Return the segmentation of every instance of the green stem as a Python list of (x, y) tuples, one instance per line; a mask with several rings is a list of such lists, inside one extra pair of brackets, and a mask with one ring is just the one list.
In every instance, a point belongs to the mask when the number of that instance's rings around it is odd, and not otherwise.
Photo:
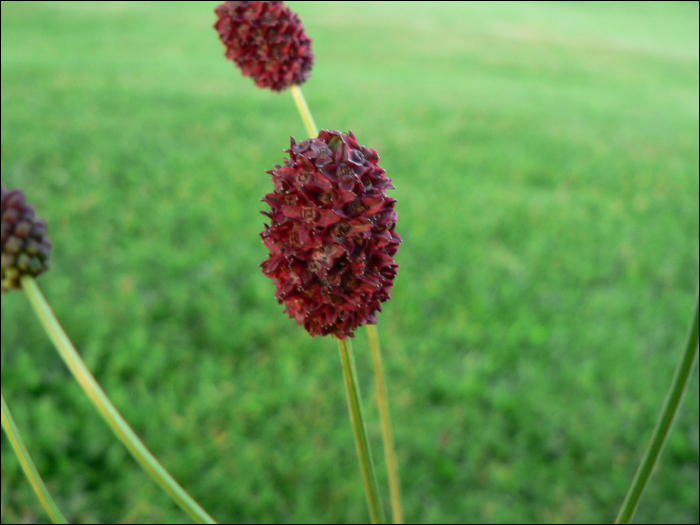
[(367, 324), (367, 330), (373, 358), (377, 396), (380, 413), (385, 454), (389, 478), (393, 518), (395, 524), (402, 524), (404, 521), (401, 497), (400, 480), (393, 436), (385, 377), (380, 348), (378, 333), (376, 325)]
[[(376, 328), (372, 325), (367, 325), (373, 356), (378, 397), (382, 426), (382, 430), (389, 474), (392, 506), (395, 523), (403, 523), (403, 513), (401, 503), (400, 485), (396, 458), (393, 441), (384, 374)], [(354, 424), (356, 416), (353, 412), (347, 374), (346, 375), (346, 384), (357, 445), (373, 522), (380, 519), (381, 508), (373, 509), (373, 498), (379, 506), (379, 502), (376, 492), (376, 480), (374, 474), (374, 469), (364, 433), (364, 421), (361, 426), (361, 436)], [(309, 136), (313, 138), (319, 135), (314, 120), (299, 85), (293, 85), (290, 89)], [(354, 377), (354, 362), (352, 356), (352, 351), (348, 340), (339, 340), (342, 360), (344, 354), (343, 345), (347, 344), (347, 351), (351, 365), (351, 373)], [(361, 447), (361, 438), (364, 439), (368, 460), (363, 460), (363, 453)], [(359, 399), (359, 390), (354, 379), (354, 387)], [(361, 406), (357, 415), (363, 422)], [(343, 360), (344, 371), (347, 369)], [(374, 486), (369, 482), (373, 480)]]
[(19, 460), (22, 468), (37, 496), (53, 523), (59, 523), (66, 524), (68, 523), (58, 508), (48, 492), (28, 452), (6, 402), (3, 396), (0, 393), (1, 398), (2, 412), (2, 425)]
[(655, 464), (659, 456), (689, 380), (698, 351), (699, 325), (699, 306), (700, 294), (696, 298), (695, 311), (687, 341), (685, 350), (676, 370), (671, 386), (650, 441), (617, 517), (614, 523), (627, 524), (632, 519)]
[(178, 505), (196, 521), (200, 523), (217, 523), (197, 503), (171, 476), (140, 440), (112, 403), (89, 371), (56, 318), (34, 279), (30, 277), (22, 277), (22, 286), (50, 338), (73, 375), (112, 430), (136, 460), (175, 501)]
[(299, 85), (292, 85), (290, 88), (296, 104), (308, 133), (310, 137), (314, 138), (318, 136), (318, 132), (312, 116)]
[(376, 476), (366, 433), (364, 418), (352, 351), (349, 339), (338, 339), (340, 353), (351, 421), (354, 433), (355, 441), (369, 507), (372, 523), (384, 523), (383, 511), (378, 494)]
[[(389, 484), (391, 491), (391, 504), (394, 515), (394, 523), (403, 523), (403, 511), (401, 505), (401, 492), (399, 480), (399, 471), (396, 460), (396, 454), (394, 450), (394, 440), (391, 430), (391, 419), (389, 415), (389, 403), (387, 398), (382, 359), (379, 349), (379, 339), (376, 328), (372, 325), (367, 325), (372, 352), (379, 405), (379, 410), (382, 421), (382, 432), (387, 465), (389, 472)], [(353, 413), (352, 403), (350, 403), (350, 415), (353, 420), (353, 428), (355, 428), (355, 439), (363, 475), (373, 521), (380, 519), (381, 507), (373, 510), (373, 497), (379, 506), (379, 500), (376, 494), (376, 480), (374, 476), (374, 467), (364, 435), (364, 423), (360, 406), (359, 413), (360, 421), (363, 421), (360, 436), (355, 426), (355, 417)], [(300, 87), (295, 84), (290, 88), (306, 130), (312, 138), (318, 136), (318, 130)], [(341, 360), (343, 356), (343, 345), (347, 343), (347, 353), (350, 357), (352, 375), (354, 376), (354, 364), (350, 342), (339, 339)], [(363, 463), (363, 453), (360, 445), (362, 437), (365, 441), (368, 458), (367, 462)], [(359, 392), (355, 379), (353, 384), (359, 399)], [(344, 384), (348, 387), (348, 376), (346, 375)], [(352, 398), (348, 389), (348, 401)], [(346, 370), (345, 361), (343, 361), (343, 370)], [(370, 466), (372, 476), (369, 475)], [(374, 481), (374, 487), (370, 482)]]

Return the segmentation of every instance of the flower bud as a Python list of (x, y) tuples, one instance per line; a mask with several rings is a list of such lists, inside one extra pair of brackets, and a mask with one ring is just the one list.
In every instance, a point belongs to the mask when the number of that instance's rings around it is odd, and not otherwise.
[(20, 276), (27, 275), (35, 277), (49, 269), (49, 256), (52, 245), (51, 241), (47, 236), (47, 224), (45, 220), (36, 218), (34, 207), (25, 202), (25, 196), (22, 190), (7, 191), (6, 187), (1, 184), (1, 288), (3, 293), (12, 289), (21, 289)]

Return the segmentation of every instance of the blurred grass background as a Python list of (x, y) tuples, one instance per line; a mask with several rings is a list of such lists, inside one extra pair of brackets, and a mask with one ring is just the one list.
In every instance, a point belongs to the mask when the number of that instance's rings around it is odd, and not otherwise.
[[(379, 318), (408, 520), (414, 522), (612, 522), (653, 428), (684, 342), (698, 279), (698, 3), (291, 3), (313, 40), (317, 64), (303, 90), (319, 127), (354, 131), (361, 143), (376, 149), (396, 188), (402, 245), (394, 296)], [(312, 339), (284, 315), (258, 265), (267, 255), (258, 235), (264, 225), (259, 198), (272, 188), (265, 170), (282, 161), (290, 136), (306, 137), (291, 95), (260, 91), (226, 59), (213, 27), (215, 2), (2, 2), (2, 183), (21, 188), (51, 226), (52, 270), (38, 281), (74, 342), (122, 413), (168, 469), (216, 519), (237, 522), (365, 522), (368, 516), (344, 395), (337, 345), (331, 339)], [(46, 483), (70, 522), (177, 523), (188, 520), (128, 457), (66, 371), (21, 293), (2, 295), (2, 389)], [(639, 522), (698, 523), (698, 383), (696, 370), (679, 418), (636, 517)], [(27, 523), (47, 520), (2, 435), (2, 523)], [(381, 483), (386, 482), (366, 334), (361, 329), (354, 346)]]

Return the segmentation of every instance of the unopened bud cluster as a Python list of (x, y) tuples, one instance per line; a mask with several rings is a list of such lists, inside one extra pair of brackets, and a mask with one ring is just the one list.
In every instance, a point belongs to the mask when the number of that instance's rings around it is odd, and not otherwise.
[(47, 224), (45, 220), (36, 218), (34, 207), (26, 203), (24, 193), (18, 189), (9, 192), (2, 183), (1, 188), (1, 288), (3, 292), (13, 289), (21, 289), (20, 277), (26, 275), (35, 277), (49, 269), (49, 255), (53, 244), (47, 236)]

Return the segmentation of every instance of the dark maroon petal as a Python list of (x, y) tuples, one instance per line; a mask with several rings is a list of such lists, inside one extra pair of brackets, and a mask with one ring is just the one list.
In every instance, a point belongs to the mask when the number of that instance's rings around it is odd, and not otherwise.
[(309, 208), (310, 212), (306, 213), (307, 208), (303, 206), (298, 205), (296, 206), (291, 206), (283, 207), (282, 210), (283, 214), (287, 217), (293, 219), (306, 222), (305, 213), (308, 215), (309, 213), (313, 214), (313, 209)]
[(302, 223), (299, 227), (298, 239), (299, 241), (299, 246), (304, 246), (307, 242), (309, 238), (309, 235), (313, 229), (313, 227), (307, 223)]
[(365, 214), (371, 216), (377, 213), (382, 209), (384, 205), (385, 199), (382, 195), (370, 195), (363, 199), (362, 203), (365, 210)]
[(340, 219), (337, 213), (331, 210), (323, 209), (317, 209), (318, 214), (320, 215), (315, 222), (316, 226), (325, 227), (337, 223)]

